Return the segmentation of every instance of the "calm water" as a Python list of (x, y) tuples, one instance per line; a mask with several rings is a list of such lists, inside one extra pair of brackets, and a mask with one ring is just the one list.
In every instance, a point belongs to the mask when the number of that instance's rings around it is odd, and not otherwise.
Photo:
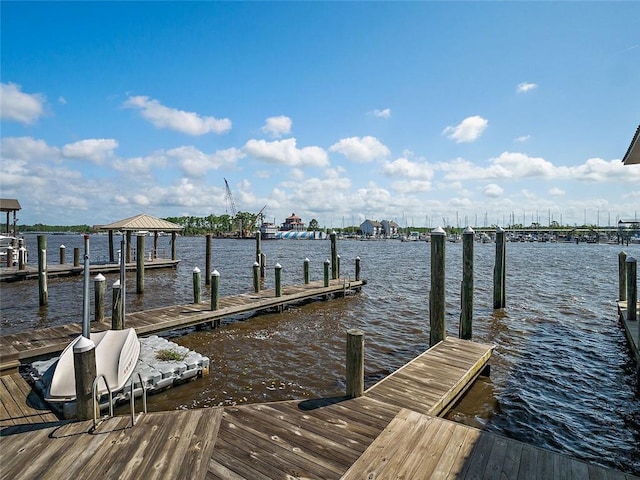
[[(507, 309), (496, 313), (492, 309), (492, 273), (495, 251), (494, 244), (475, 244), (474, 340), (496, 344), (490, 378), (479, 380), (449, 418), (530, 443), (640, 475), (640, 400), (634, 398), (635, 381), (629, 350), (617, 321), (617, 257), (620, 245), (509, 243), (507, 247)], [(362, 259), (362, 274), (369, 284), (354, 297), (296, 307), (279, 314), (234, 319), (215, 330), (179, 332), (172, 340), (211, 357), (211, 375), (149, 398), (151, 410), (165, 410), (336, 395), (342, 394), (346, 329), (363, 328), (366, 336), (366, 386), (385, 376), (428, 348), (429, 244), (421, 242), (375, 241), (338, 241), (343, 274), (353, 276), (355, 256)], [(40, 310), (36, 281), (0, 285), (2, 334), (82, 320), (82, 276), (69, 279), (49, 279), (49, 307)], [(192, 269), (197, 266), (204, 271), (205, 238), (178, 238), (178, 256), (183, 260), (177, 270), (147, 272), (144, 295), (135, 295), (135, 275), (128, 275), (128, 311), (192, 301)], [(312, 279), (322, 279), (322, 263), (330, 254), (330, 242), (282, 240), (262, 243), (270, 269), (264, 287), (273, 288), (273, 264), (282, 264), (284, 285), (301, 283), (304, 257), (310, 258)], [(213, 240), (213, 265), (221, 274), (221, 295), (250, 291), (255, 241)], [(458, 333), (461, 244), (447, 243), (447, 316), (449, 336)], [(48, 259), (57, 260), (59, 244), (67, 245), (67, 258), (72, 258), (72, 248), (83, 246), (81, 236), (48, 236)], [(106, 257), (107, 239), (103, 235), (91, 237), (92, 259)], [(623, 249), (636, 258), (640, 256), (640, 245), (631, 245)], [(26, 238), (35, 264), (35, 237)], [(160, 247), (168, 250), (169, 238), (160, 238)], [(107, 276), (109, 288), (118, 275)]]

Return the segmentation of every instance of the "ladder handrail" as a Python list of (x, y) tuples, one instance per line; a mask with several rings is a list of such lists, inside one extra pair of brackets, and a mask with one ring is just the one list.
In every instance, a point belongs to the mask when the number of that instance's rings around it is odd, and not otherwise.
[[(134, 381), (132, 377), (130, 387), (130, 405), (132, 426), (135, 426), (136, 420), (135, 409)], [(143, 380), (140, 372), (136, 372), (137, 376), (138, 376), (143, 393), (143, 412), (147, 414), (147, 399), (146, 395), (147, 389), (144, 381)]]
[(99, 398), (97, 388), (98, 390), (98, 380), (103, 377), (109, 396), (109, 417), (113, 417), (113, 397), (111, 389), (106, 378), (104, 374), (98, 374), (95, 378), (93, 384), (92, 390), (93, 400), (93, 428), (95, 429), (97, 425), (97, 409), (99, 412)]

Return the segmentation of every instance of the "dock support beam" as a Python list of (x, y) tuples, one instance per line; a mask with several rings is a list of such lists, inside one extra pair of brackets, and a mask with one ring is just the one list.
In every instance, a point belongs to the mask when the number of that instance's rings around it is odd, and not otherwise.
[(627, 256), (626, 252), (622, 251), (618, 254), (619, 266), (619, 300), (624, 302), (627, 298), (626, 275), (626, 260)]
[(506, 257), (505, 248), (505, 232), (501, 227), (497, 227), (496, 232), (496, 251), (494, 271), (494, 282), (493, 305), (494, 310), (505, 308), (506, 304), (505, 297), (505, 270)]
[(76, 397), (77, 415), (78, 420), (88, 420), (93, 418), (93, 412), (94, 402), (92, 388), (93, 390), (93, 382), (97, 372), (96, 368), (95, 347), (94, 342), (85, 337), (81, 337), (76, 343), (73, 348)]
[(445, 339), (446, 335), (445, 320), (445, 247), (446, 235), (444, 231), (441, 227), (437, 227), (431, 233), (431, 240), (430, 244), (431, 252), (431, 289), (429, 297), (430, 339), (430, 347)]
[(347, 334), (346, 359), (346, 396), (351, 397), (361, 397), (364, 393), (364, 331), (357, 329), (348, 329)]
[(474, 280), (473, 276), (474, 262), (474, 232), (472, 228), (468, 226), (463, 233), (463, 271), (461, 293), (461, 313), (459, 329), (459, 338), (469, 340), (471, 340), (472, 336), (473, 306), (473, 300)]
[(47, 268), (47, 260), (46, 256), (47, 250), (47, 239), (45, 235), (40, 235), (37, 237), (38, 247), (38, 269), (39, 291), (39, 305), (43, 306), (48, 304)]

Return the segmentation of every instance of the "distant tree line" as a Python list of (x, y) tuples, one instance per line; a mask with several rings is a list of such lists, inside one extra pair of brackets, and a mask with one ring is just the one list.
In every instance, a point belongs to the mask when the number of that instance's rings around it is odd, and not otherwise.
[(32, 225), (18, 225), (17, 228), (20, 233), (40, 232), (63, 233), (76, 233), (85, 234), (94, 233), (96, 230), (92, 227), (88, 225), (67, 225), (63, 226), (57, 225), (47, 225), (39, 223)]

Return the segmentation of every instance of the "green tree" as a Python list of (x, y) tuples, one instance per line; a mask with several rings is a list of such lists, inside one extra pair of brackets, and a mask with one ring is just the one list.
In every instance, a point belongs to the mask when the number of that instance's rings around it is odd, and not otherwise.
[(314, 217), (309, 223), (307, 231), (316, 231), (319, 229), (319, 225), (317, 220)]

